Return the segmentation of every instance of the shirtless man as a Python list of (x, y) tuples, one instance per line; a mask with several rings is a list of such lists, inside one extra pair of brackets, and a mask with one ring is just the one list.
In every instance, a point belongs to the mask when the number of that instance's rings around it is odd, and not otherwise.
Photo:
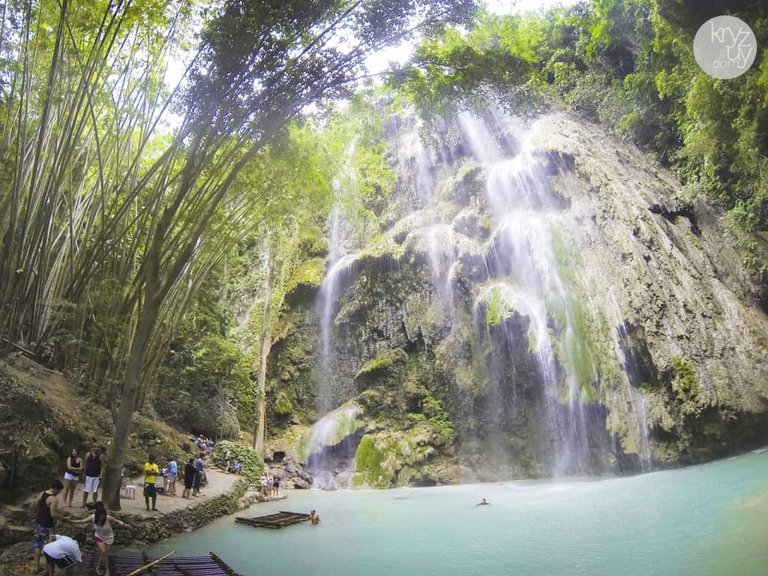
[(310, 512), (309, 518), (312, 524), (314, 525), (318, 525), (320, 521), (320, 517), (316, 512), (314, 509)]

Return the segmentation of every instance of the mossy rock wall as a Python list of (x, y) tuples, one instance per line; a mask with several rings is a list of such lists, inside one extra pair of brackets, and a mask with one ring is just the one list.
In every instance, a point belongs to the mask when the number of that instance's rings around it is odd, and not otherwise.
[[(505, 285), (514, 293), (517, 270), (497, 252), (517, 248), (504, 245), (483, 188), (489, 169), (470, 156), (470, 144), (454, 121), (437, 122), (438, 152), (417, 159), (411, 145), (415, 119), (401, 116), (387, 125), (393, 164), (401, 173), (390, 204), (381, 218), (381, 234), (359, 248), (356, 264), (335, 304), (332, 327), (331, 383), (318, 379), (319, 338), (312, 294), (303, 291), (286, 312), (287, 329), (270, 362), (270, 373), (291, 396), (295, 413), (311, 419), (319, 385), (329, 385), (334, 407), (354, 398), (364, 409), (366, 432), (360, 444), (357, 481), (362, 485), (387, 486), (553, 474), (556, 431), (543, 415), (569, 423), (580, 413), (590, 472), (621, 471), (704, 460), (767, 442), (768, 370), (768, 318), (749, 300), (754, 294), (715, 218), (699, 222), (701, 237), (693, 233), (688, 219), (666, 220), (648, 209), (657, 202), (671, 202), (683, 193), (679, 182), (636, 150), (556, 111), (536, 120), (528, 136), (536, 147), (537, 177), (548, 183), (558, 215), (551, 245), (561, 292), (545, 301), (545, 326), (534, 326), (532, 311), (500, 296), (493, 286)], [(490, 129), (507, 152), (519, 149), (516, 132), (525, 122), (506, 125), (493, 114), (486, 114)], [(547, 377), (560, 383), (560, 393), (546, 392), (539, 340), (544, 329), (554, 355)], [(440, 419), (429, 413), (432, 400), (440, 406)], [(450, 427), (450, 438), (438, 432)], [(418, 450), (410, 439), (419, 436)]]

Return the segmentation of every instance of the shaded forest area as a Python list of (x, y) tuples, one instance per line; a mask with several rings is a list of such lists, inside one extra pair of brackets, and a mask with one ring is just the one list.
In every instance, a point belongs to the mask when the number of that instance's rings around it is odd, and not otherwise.
[[(767, 142), (768, 66), (763, 48), (748, 73), (730, 82), (713, 79), (700, 70), (692, 54), (692, 37), (710, 16), (732, 13), (749, 23), (761, 48), (768, 39), (768, 15), (762, 2), (677, 2), (673, 0), (598, 0), (526, 15), (496, 16), (476, 11), (472, 1), (407, 2), (398, 0), (297, 2), (229, 0), (216, 7), (187, 0), (130, 0), (114, 2), (9, 0), (3, 3), (0, 30), (0, 334), (4, 351), (29, 350), (37, 360), (65, 373), (81, 392), (110, 409), (115, 426), (111, 447), (107, 498), (118, 499), (119, 476), (135, 411), (214, 437), (234, 437), (241, 428), (254, 431), (259, 450), (270, 426), (314, 411), (310, 389), (304, 398), (286, 398), (269, 388), (266, 363), (273, 342), (287, 329), (279, 315), (286, 298), (306, 280), (322, 278), (327, 248), (323, 230), (341, 177), (356, 180), (356, 194), (340, 201), (360, 235), (376, 234), (384, 224), (376, 219), (393, 183), (375, 107), (382, 93), (395, 102), (413, 102), (424, 111), (448, 113), (479, 96), (492, 96), (521, 111), (562, 105), (621, 134), (674, 169), (686, 184), (683, 208), (701, 194), (723, 208), (723, 219), (754, 279), (756, 300), (768, 311), (768, 181)], [(372, 85), (363, 66), (368, 55), (418, 33), (422, 38), (408, 64), (391, 70), (387, 85)]]

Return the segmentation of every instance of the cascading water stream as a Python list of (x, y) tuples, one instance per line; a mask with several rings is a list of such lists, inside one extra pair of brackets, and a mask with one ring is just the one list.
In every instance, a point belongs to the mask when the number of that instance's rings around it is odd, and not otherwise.
[(354, 472), (353, 457), (359, 438), (360, 424), (356, 418), (360, 412), (360, 408), (352, 403), (341, 407), (325, 415), (314, 424), (306, 438), (304, 449), (306, 462), (313, 475), (313, 487), (323, 489), (351, 488), (351, 476)]
[(317, 407), (321, 413), (327, 413), (331, 408), (331, 391), (328, 383), (332, 375), (331, 363), (332, 351), (332, 324), (334, 308), (338, 294), (338, 281), (340, 269), (339, 263), (340, 227), (340, 216), (338, 207), (334, 207), (329, 218), (329, 249), (328, 270), (320, 288), (317, 307), (320, 329), (320, 368)]
[[(496, 225), (490, 252), (492, 274), (513, 284), (521, 312), (527, 315), (535, 330), (535, 356), (544, 390), (546, 417), (553, 444), (552, 467), (556, 475), (587, 473), (590, 469), (590, 458), (581, 385), (577, 377), (578, 348), (581, 344), (575, 336), (572, 300), (558, 269), (556, 249), (556, 233), (561, 215), (560, 201), (550, 190), (548, 181), (525, 136), (521, 139), (519, 152), (512, 158), (502, 158), (489, 128), (478, 119), (463, 113), (460, 117), (460, 126), (474, 158), (485, 165), (487, 172), (486, 188), (487, 200)], [(556, 323), (560, 339), (554, 339), (549, 329), (552, 322)], [(507, 333), (507, 340), (514, 337)]]
[[(652, 458), (650, 436), (647, 423), (647, 414), (646, 399), (644, 395), (636, 390), (632, 380), (637, 378), (639, 370), (637, 363), (631, 352), (624, 351), (623, 356), (622, 373), (626, 390), (629, 390), (630, 396), (628, 403), (631, 407), (631, 413), (635, 422), (638, 441), (638, 456), (642, 472), (650, 472), (652, 468)], [(624, 323), (618, 322), (615, 345), (618, 349), (622, 349), (621, 342), (631, 342), (631, 337)], [(610, 303), (616, 308), (615, 299), (611, 298)]]
[(453, 312), (452, 273), (457, 259), (453, 226), (442, 222), (436, 212), (436, 183), (434, 175), (437, 169), (437, 154), (432, 150), (426, 148), (419, 135), (421, 123), (417, 121), (401, 134), (398, 140), (396, 157), (399, 173), (404, 176), (404, 184), (416, 193), (416, 206), (422, 210), (426, 223), (423, 241), (427, 249), (430, 269), (438, 295), (442, 303), (446, 316), (451, 317)]
[[(323, 443), (330, 442), (336, 426), (338, 414), (331, 412), (339, 402), (338, 393), (334, 385), (337, 379), (334, 363), (334, 350), (333, 327), (339, 300), (356, 259), (356, 253), (345, 253), (346, 240), (349, 235), (348, 226), (343, 217), (339, 202), (332, 210), (328, 221), (329, 253), (327, 263), (327, 271), (319, 290), (315, 306), (315, 312), (319, 327), (320, 344), (319, 349), (319, 371), (316, 375), (317, 381), (317, 397), (316, 406), (318, 413), (324, 416), (308, 432), (307, 465), (322, 488), (336, 488), (336, 473), (330, 469), (335, 466), (348, 467), (348, 463), (339, 464), (340, 458), (338, 453), (333, 453), (334, 444)], [(357, 182), (352, 164), (355, 148), (354, 140), (346, 149), (347, 162), (342, 172), (334, 183), (337, 199), (345, 193), (357, 193)]]
[[(602, 384), (607, 381), (604, 362), (619, 367), (622, 345), (607, 335), (603, 297), (591, 298), (592, 291), (579, 276), (581, 262), (569, 233), (573, 226), (567, 198), (552, 191), (550, 156), (537, 150), (536, 126), (498, 116), (487, 122), (465, 113), (457, 118), (462, 140), (445, 156), (424, 145), (417, 133), (418, 123), (408, 122), (392, 143), (402, 203), (392, 205), (399, 219), (381, 237), (402, 248), (424, 289), (410, 287), (397, 305), (393, 299), (387, 314), (412, 314), (413, 324), (403, 323), (408, 339), (423, 329), (428, 347), (436, 343), (441, 361), (456, 362), (447, 368), (458, 376), (443, 390), (429, 390), (444, 407), (450, 406), (461, 386), (477, 388), (477, 404), (466, 411), (469, 420), (458, 456), (480, 479), (521, 474), (567, 476), (587, 474), (612, 468), (623, 453), (616, 449), (619, 440), (640, 458), (643, 470), (651, 459), (643, 393), (627, 382), (607, 393), (635, 419), (637, 433), (607, 427)], [(349, 360), (365, 362), (365, 357), (340, 358), (348, 343), (334, 342), (335, 322), (344, 294), (362, 270), (369, 281), (386, 272), (371, 269), (368, 248), (355, 253), (340, 208), (328, 218), (329, 248), (327, 271), (314, 304), (318, 324), (317, 409), (321, 417), (307, 436), (305, 458), (320, 488), (344, 487), (353, 473), (355, 447), (362, 436), (362, 426), (348, 428), (349, 414), (339, 404), (352, 397)], [(343, 198), (344, 186), (354, 186), (354, 176), (340, 178), (337, 193)], [(353, 297), (343, 305), (347, 310), (359, 303)], [(344, 323), (344, 333), (362, 334)], [(355, 283), (355, 295), (366, 290)]]
[[(330, 263), (328, 271), (320, 288), (316, 308), (316, 312), (320, 326), (320, 372), (318, 376), (318, 386), (317, 409), (324, 416), (314, 424), (308, 434), (308, 446), (306, 463), (315, 480), (316, 488), (333, 489), (340, 487), (336, 480), (340, 470), (349, 472), (346, 477), (351, 476), (348, 450), (344, 451), (334, 450), (339, 440), (333, 441), (338, 427), (338, 411), (331, 412), (337, 399), (337, 392), (334, 388), (335, 372), (333, 361), (334, 352), (333, 335), (333, 322), (339, 298), (346, 279), (356, 258), (355, 253), (339, 257)], [(334, 237), (338, 238), (338, 214), (335, 209), (331, 219), (331, 257), (334, 257)]]

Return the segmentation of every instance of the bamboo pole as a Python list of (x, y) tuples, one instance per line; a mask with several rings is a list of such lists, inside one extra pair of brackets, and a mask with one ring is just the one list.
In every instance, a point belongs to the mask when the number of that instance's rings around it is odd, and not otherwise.
[(134, 576), (155, 565), (166, 559), (175, 553), (175, 550), (158, 559), (150, 562), (133, 571), (125, 576)]

